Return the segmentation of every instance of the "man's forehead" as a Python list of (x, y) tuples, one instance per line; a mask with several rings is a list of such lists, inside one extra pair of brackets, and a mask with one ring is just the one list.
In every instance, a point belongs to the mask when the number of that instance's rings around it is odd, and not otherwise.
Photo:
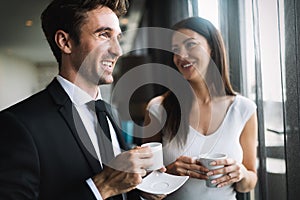
[(106, 7), (97, 7), (99, 8), (87, 12), (87, 16), (85, 22), (86, 25), (89, 26), (94, 26), (90, 28), (99, 29), (106, 29), (107, 31), (116, 32), (114, 33), (119, 34), (121, 33), (121, 29), (119, 25), (119, 20), (117, 16), (110, 8)]

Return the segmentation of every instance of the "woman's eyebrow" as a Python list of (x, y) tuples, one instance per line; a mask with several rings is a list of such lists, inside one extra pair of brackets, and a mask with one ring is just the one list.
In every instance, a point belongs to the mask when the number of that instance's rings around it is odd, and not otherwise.
[(194, 38), (188, 38), (182, 42), (184, 43), (184, 44), (189, 41), (192, 40), (197, 40)]

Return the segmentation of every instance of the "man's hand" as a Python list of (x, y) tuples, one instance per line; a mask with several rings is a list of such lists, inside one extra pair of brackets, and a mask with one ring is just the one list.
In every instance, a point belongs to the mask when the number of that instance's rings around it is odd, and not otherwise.
[(103, 199), (113, 196), (118, 194), (125, 193), (135, 188), (142, 181), (142, 177), (146, 175), (146, 171), (145, 169), (152, 165), (153, 160), (152, 159), (153, 155), (149, 147), (139, 147), (119, 154), (116, 158), (109, 163), (109, 166), (105, 166), (102, 172), (94, 177), (93, 180), (101, 195)]
[(162, 194), (158, 195), (160, 194), (153, 194), (142, 192), (140, 192), (141, 197), (148, 200), (160, 200), (164, 199), (167, 195)]

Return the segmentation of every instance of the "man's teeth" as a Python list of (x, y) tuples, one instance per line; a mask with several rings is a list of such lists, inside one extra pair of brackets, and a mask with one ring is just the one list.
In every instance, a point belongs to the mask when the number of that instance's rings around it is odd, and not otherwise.
[(102, 61), (102, 64), (107, 66), (111, 67), (113, 63), (109, 61)]
[(184, 69), (185, 68), (192, 66), (192, 63), (187, 64), (183, 65)]

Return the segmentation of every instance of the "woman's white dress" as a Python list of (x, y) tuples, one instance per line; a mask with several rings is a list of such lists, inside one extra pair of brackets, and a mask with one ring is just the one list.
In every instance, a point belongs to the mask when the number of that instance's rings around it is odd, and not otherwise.
[[(192, 157), (196, 157), (201, 154), (210, 153), (226, 153), (228, 157), (235, 159), (238, 163), (242, 163), (243, 157), (243, 152), (239, 141), (241, 133), (246, 123), (256, 110), (256, 106), (254, 102), (242, 96), (237, 95), (228, 109), (224, 119), (218, 129), (213, 133), (207, 136), (204, 135), (198, 132), (190, 126), (187, 137), (187, 141), (183, 148), (179, 148), (175, 142), (167, 142), (163, 137), (163, 148), (164, 164), (166, 166), (175, 161), (178, 157), (183, 155)], [(236, 199), (235, 197), (236, 193), (232, 185), (230, 185), (220, 188), (210, 188), (205, 185), (205, 180), (190, 178), (180, 189), (169, 195), (168, 195), (166, 199), (179, 200), (194, 200), (198, 199), (209, 200), (231, 200)], [(151, 105), (148, 109), (152, 115), (154, 115), (159, 120), (161, 120), (162, 107), (157, 103)]]

